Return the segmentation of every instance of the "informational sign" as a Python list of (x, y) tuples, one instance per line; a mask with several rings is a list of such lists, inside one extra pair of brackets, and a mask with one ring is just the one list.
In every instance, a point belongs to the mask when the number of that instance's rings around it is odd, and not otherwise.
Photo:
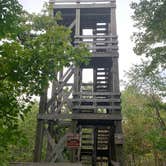
[(67, 147), (71, 149), (78, 149), (80, 146), (80, 135), (79, 134), (75, 134), (71, 133), (67, 135)]

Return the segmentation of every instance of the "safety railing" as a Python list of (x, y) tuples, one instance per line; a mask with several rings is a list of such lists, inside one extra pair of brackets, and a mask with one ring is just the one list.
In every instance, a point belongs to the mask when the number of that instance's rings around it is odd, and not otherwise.
[(101, 52), (105, 53), (115, 51), (119, 50), (118, 49), (118, 43), (117, 36), (109, 35), (84, 35), (82, 36), (75, 36), (75, 42), (76, 46), (78, 44), (84, 43), (89, 49), (92, 53), (96, 53)]

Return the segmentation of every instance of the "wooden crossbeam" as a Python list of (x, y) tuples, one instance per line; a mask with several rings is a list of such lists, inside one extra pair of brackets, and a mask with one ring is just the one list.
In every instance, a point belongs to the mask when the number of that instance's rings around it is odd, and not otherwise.
[(75, 35), (75, 38), (86, 39), (97, 39), (95, 38), (100, 39), (102, 39), (105, 38), (103, 39), (108, 38), (112, 38), (116, 39), (117, 37), (117, 35)]
[(75, 95), (79, 95), (92, 96), (120, 96), (120, 93), (106, 92), (76, 92), (72, 94)]
[(122, 120), (122, 117), (120, 112), (115, 113), (115, 112), (111, 114), (105, 114), (89, 113), (80, 113), (66, 114), (60, 113), (62, 114), (46, 114), (48, 115), (40, 114), (38, 115), (38, 119), (49, 120), (64, 119), (83, 120), (106, 120), (104, 121), (111, 120)]
[(86, 99), (76, 98), (74, 99), (70, 99), (72, 103), (73, 102), (119, 102), (122, 100), (113, 98), (105, 99), (96, 99), (98, 98), (94, 99), (96, 98), (92, 99)]
[(116, 5), (114, 3), (110, 3), (96, 4), (98, 3), (92, 4), (94, 3), (88, 4), (62, 4), (58, 3), (60, 4), (54, 4), (54, 9), (66, 9), (64, 8), (69, 9), (74, 9), (79, 8), (77, 9), (84, 8), (116, 8)]
[(95, 109), (121, 109), (121, 106), (92, 106), (94, 105), (90, 106), (86, 105), (84, 106), (80, 105), (82, 106), (76, 105), (78, 106), (73, 106), (72, 109), (84, 110)]
[(90, 2), (88, 3), (92, 2), (94, 3), (95, 2), (108, 2), (115, 3), (115, 0), (56, 0), (52, 2), (59, 3), (77, 3), (86, 2)]

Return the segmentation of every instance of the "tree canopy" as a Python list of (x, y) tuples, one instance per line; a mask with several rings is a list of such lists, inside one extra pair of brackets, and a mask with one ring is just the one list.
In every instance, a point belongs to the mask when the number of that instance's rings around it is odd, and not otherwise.
[(72, 63), (79, 66), (79, 63), (86, 63), (89, 55), (90, 55), (88, 51), (84, 45), (79, 45), (78, 47), (74, 47), (71, 45), (70, 30), (66, 27), (57, 24), (57, 20), (62, 19), (58, 13), (56, 17), (49, 17), (48, 5), (46, 5), (43, 13), (37, 15), (33, 14), (28, 14), (27, 12), (23, 11), (21, 5), (15, 0), (8, 1), (4, 0), (0, 4), (1, 13), (0, 28), (1, 28), (0, 33), (0, 71), (0, 153), (4, 153), (7, 148), (9, 143), (15, 143), (17, 137), (19, 137), (18, 128), (18, 122), (20, 118), (24, 119), (25, 114), (30, 110), (30, 106), (32, 103), (31, 99), (33, 95), (40, 95), (45, 88), (55, 77), (55, 72), (60, 71), (63, 67), (67, 67)]
[(17, 0), (0, 0), (0, 39), (8, 36), (12, 37), (15, 36), (19, 29), (21, 16), (22, 12), (22, 7), (18, 2)]
[(155, 69), (162, 68), (162, 70), (165, 70), (166, 66), (166, 11), (166, 1), (164, 0), (140, 0), (139, 2), (135, 2), (131, 4), (132, 9), (134, 10), (133, 19), (135, 21), (135, 25), (138, 29), (138, 32), (134, 33), (134, 39), (135, 45), (134, 50), (137, 55), (145, 55), (151, 63), (148, 66), (148, 71), (157, 70)]

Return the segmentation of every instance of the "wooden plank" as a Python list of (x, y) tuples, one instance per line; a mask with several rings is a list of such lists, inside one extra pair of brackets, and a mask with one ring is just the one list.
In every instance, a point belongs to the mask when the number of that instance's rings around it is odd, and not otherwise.
[(81, 8), (79, 9), (84, 8), (115, 8), (116, 6), (116, 5), (112, 3), (107, 3), (109, 4), (105, 3), (106, 4), (102, 3), (104, 4), (96, 4), (98, 3), (92, 4), (94, 3), (88, 4), (62, 4), (58, 3), (60, 4), (54, 4), (54, 9), (66, 9), (64, 8), (68, 9), (69, 8), (74, 9), (72, 8), (76, 9), (77, 7), (77, 9)]
[(45, 129), (45, 133), (47, 136), (48, 141), (52, 148), (53, 147), (55, 146), (55, 141), (50, 134), (48, 130), (49, 129)]
[(55, 0), (55, 3), (59, 3), (57, 2), (62, 3), (74, 3), (72, 2), (77, 3), (78, 3), (81, 2), (79, 3), (84, 2), (90, 2), (88, 3), (93, 2), (93, 3), (96, 2), (108, 2), (115, 3), (115, 0)]
[(75, 35), (75, 38), (87, 39), (91, 39), (98, 38), (96, 39), (110, 38), (117, 38), (117, 35), (103, 35), (105, 36), (101, 35)]
[(122, 100), (113, 98), (105, 99), (94, 99), (96, 98), (92, 99), (84, 99), (77, 98), (73, 99), (70, 99), (71, 102), (119, 102)]
[(107, 40), (103, 40), (99, 41), (101, 40), (92, 41), (94, 40), (90, 41), (86, 41), (83, 40), (79, 41), (74, 41), (75, 44), (85, 43), (90, 44), (101, 44), (99, 43), (104, 44), (118, 44), (118, 41)]
[[(38, 119), (37, 121), (36, 134), (35, 143), (34, 156), (33, 160), (34, 162), (38, 162), (41, 161), (42, 153), (43, 142), (44, 132), (44, 126), (45, 122), (41, 120)], [(39, 113), (43, 114), (46, 113), (47, 95), (47, 89), (49, 88), (46, 88), (40, 97), (39, 109)]]
[(71, 29), (75, 26), (76, 22), (76, 20), (75, 20), (70, 24), (69, 29)]
[(98, 53), (94, 52), (92, 56), (93, 57), (113, 57), (111, 58), (116, 57), (120, 56), (119, 55), (116, 51), (116, 53), (109, 52), (111, 53), (106, 52), (102, 53)]
[(91, 105), (93, 106), (73, 106), (72, 109), (84, 110), (93, 109), (121, 109), (121, 106), (95, 106)]
[(118, 46), (116, 45), (112, 45), (108, 46), (88, 46), (86, 47), (92, 50), (103, 49), (109, 49), (118, 50)]
[(123, 133), (115, 133), (114, 137), (115, 141), (115, 144), (120, 144), (120, 145), (124, 144), (124, 137)]
[(120, 93), (104, 92), (76, 92), (72, 94), (75, 95), (79, 95), (92, 96), (104, 96), (102, 95), (109, 96), (120, 96)]
[(85, 120), (83, 119), (88, 120), (122, 120), (122, 117), (120, 113), (118, 111), (117, 113), (107, 114), (87, 113), (82, 113), (66, 114), (50, 114), (44, 115), (40, 114), (38, 115), (38, 119), (49, 120), (65, 119), (71, 119), (75, 120), (79, 119), (82, 120), (80, 119)]
[(63, 81), (69, 73), (73, 70), (74, 66), (72, 64), (67, 70), (61, 79), (61, 80), (58, 81), (62, 82), (63, 82)]
[(49, 101), (47, 103), (47, 108), (54, 102), (56, 94), (57, 96), (63, 88), (67, 83), (67, 82), (71, 77), (74, 73), (74, 68), (72, 68), (72, 69), (64, 79), (65, 79), (64, 82), (62, 82), (59, 86), (57, 91), (52, 95), (51, 99), (49, 99)]
[(50, 163), (42, 162), (38, 163), (40, 162), (35, 163), (29, 162), (12, 162), (11, 161), (10, 166), (82, 166), (82, 164), (80, 163), (76, 163), (78, 162), (74, 163), (67, 162), (57, 163), (59, 162), (55, 163)]

